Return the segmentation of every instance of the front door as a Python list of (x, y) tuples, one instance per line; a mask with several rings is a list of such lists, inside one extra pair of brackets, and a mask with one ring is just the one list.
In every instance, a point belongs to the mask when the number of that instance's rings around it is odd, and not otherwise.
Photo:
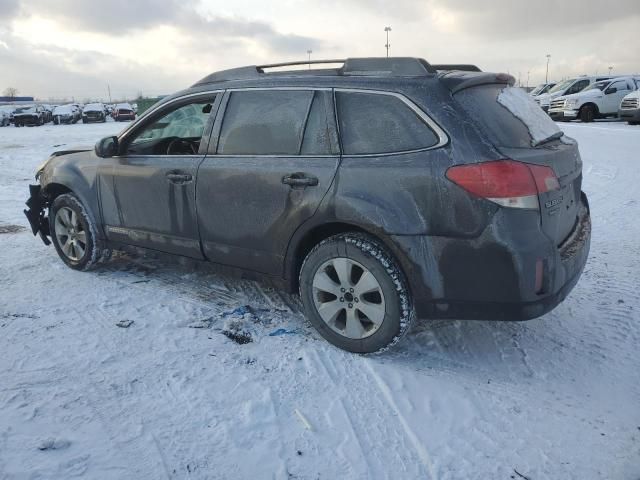
[(339, 163), (337, 136), (334, 122), (332, 95), (330, 90), (295, 89), (252, 89), (227, 92), (222, 102), (207, 156), (198, 172), (196, 204), (203, 248), (206, 256), (211, 261), (276, 275), (282, 274), (284, 256), (290, 239), (297, 228), (314, 214), (331, 185)]
[(624, 97), (631, 92), (633, 88), (631, 80), (622, 80), (613, 82), (605, 91), (604, 104), (604, 110), (600, 113), (606, 114), (617, 113), (621, 102)]
[(208, 137), (207, 129), (215, 99), (215, 95), (207, 94), (202, 96), (174, 102), (150, 116), (121, 137), (118, 156), (112, 157), (107, 164), (101, 167), (100, 187), (105, 233), (110, 240), (190, 257), (202, 258), (196, 214), (195, 193), (197, 170), (205, 155), (207, 146), (201, 140)]

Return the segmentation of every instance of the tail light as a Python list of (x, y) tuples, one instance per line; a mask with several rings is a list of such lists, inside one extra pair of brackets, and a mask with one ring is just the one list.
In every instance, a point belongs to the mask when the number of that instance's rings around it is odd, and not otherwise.
[(447, 178), (472, 194), (486, 199), (505, 207), (531, 209), (539, 209), (538, 195), (550, 191), (559, 189), (560, 185), (554, 171), (549, 167), (529, 164), (507, 159), (473, 164), (456, 166), (449, 168), (446, 174)]

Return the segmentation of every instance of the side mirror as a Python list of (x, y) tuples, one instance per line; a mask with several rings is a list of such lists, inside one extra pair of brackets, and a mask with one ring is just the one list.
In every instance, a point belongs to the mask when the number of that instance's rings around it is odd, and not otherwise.
[(98, 157), (105, 158), (111, 157), (117, 154), (118, 150), (118, 139), (115, 135), (110, 137), (106, 137), (98, 141), (95, 146), (95, 152)]
[(615, 87), (611, 87), (606, 90), (605, 94), (612, 94), (617, 92), (617, 88)]

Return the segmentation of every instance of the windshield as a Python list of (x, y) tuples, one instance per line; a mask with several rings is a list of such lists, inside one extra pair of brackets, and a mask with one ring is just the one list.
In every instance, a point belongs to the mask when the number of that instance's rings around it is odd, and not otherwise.
[(573, 84), (575, 80), (574, 79), (570, 79), (560, 83), (551, 89), (550, 89), (548, 93), (553, 93), (563, 91)]
[(100, 111), (104, 110), (104, 106), (102, 104), (96, 103), (94, 104), (87, 104), (84, 108), (85, 111)]
[(27, 106), (29, 107), (21, 107), (17, 109), (16, 109), (15, 113), (31, 113), (35, 112), (35, 107), (31, 106)]
[(531, 92), (532, 95), (536, 95), (540, 93), (542, 93), (543, 89), (547, 86), (543, 84), (538, 86)]
[(68, 106), (58, 106), (57, 108), (56, 106), (53, 113), (62, 114), (66, 114), (71, 112), (71, 108)]

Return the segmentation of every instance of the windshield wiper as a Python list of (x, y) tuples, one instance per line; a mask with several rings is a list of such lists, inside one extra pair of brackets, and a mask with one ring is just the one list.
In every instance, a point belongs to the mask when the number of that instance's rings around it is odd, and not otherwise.
[(533, 147), (536, 147), (546, 143), (548, 143), (554, 140), (560, 139), (563, 135), (564, 137), (564, 132), (560, 131), (559, 131), (545, 138), (534, 143), (533, 142)]

